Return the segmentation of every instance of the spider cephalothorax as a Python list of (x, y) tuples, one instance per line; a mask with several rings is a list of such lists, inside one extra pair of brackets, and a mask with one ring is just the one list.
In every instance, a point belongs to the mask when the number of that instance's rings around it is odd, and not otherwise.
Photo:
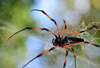
[(37, 30), (44, 30), (48, 32), (49, 32), (55, 36), (55, 37), (52, 41), (52, 42), (54, 46), (55, 47), (53, 47), (50, 49), (38, 55), (34, 58), (32, 59), (21, 68), (24, 68), (26, 66), (35, 59), (42, 56), (43, 55), (55, 49), (60, 47), (64, 48), (64, 49), (66, 52), (65, 59), (64, 63), (63, 68), (65, 68), (66, 64), (67, 57), (68, 53), (68, 50), (65, 48), (68, 48), (72, 50), (73, 52), (74, 57), (75, 61), (75, 68), (76, 68), (76, 56), (73, 48), (69, 46), (80, 44), (83, 43), (85, 43), (90, 44), (97, 47), (100, 47), (99, 45), (95, 44), (85, 41), (84, 40), (84, 39), (73, 37), (70, 36), (78, 34), (85, 32), (94, 28), (96, 29), (100, 29), (100, 26), (95, 26), (97, 25), (90, 27), (92, 28), (89, 28), (86, 30), (71, 34), (65, 37), (64, 36), (67, 26), (66, 28), (66, 23), (64, 20), (65, 27), (64, 31), (61, 37), (60, 38), (60, 34), (58, 26), (55, 20), (53, 19), (45, 12), (42, 10), (34, 9), (30, 11), (40, 11), (44, 14), (52, 21), (53, 21), (57, 28), (58, 34), (58, 36), (56, 35), (51, 31), (45, 28), (38, 28), (28, 27), (21, 30), (15, 33), (11, 36), (8, 38), (8, 40), (13, 36), (18, 33), (24, 30), (28, 29), (29, 30), (34, 30), (32, 29)]
[(61, 47), (62, 47), (68, 42), (67, 39), (67, 38), (62, 39), (64, 38), (56, 38), (58, 39), (53, 39), (52, 42), (54, 46), (58, 46), (57, 45)]

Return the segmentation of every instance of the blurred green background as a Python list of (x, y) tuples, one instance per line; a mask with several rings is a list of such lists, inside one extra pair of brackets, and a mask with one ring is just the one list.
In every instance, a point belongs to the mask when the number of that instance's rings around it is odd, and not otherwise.
[[(41, 32), (40, 34), (39, 31), (28, 31), (28, 30), (21, 32), (23, 33), (18, 34), (9, 40), (8, 39), (11, 35), (19, 30), (24, 28), (27, 27), (36, 27), (38, 28), (40, 25), (42, 28), (42, 23), (38, 22), (38, 27), (37, 26), (36, 21), (38, 20), (34, 20), (34, 18), (31, 14), (30, 10), (33, 9), (32, 7), (37, 4), (37, 1), (31, 0), (0, 0), (0, 68), (20, 68), (21, 65), (22, 66), (23, 66), (25, 59), (27, 49), (25, 45), (26, 41), (26, 40), (30, 35), (35, 34), (40, 36)], [(100, 23), (100, 0), (87, 0), (90, 4), (90, 10), (85, 14), (79, 14), (81, 15), (81, 19), (78, 24), (74, 26), (70, 25), (67, 26), (70, 28), (74, 28), (79, 27), (82, 22), (84, 21), (87, 27), (89, 23), (90, 24), (94, 24), (91, 22), (96, 22)], [(77, 63), (81, 62), (81, 64), (76, 66), (78, 67), (77, 68), (94, 68), (100, 68), (100, 54), (100, 50), (98, 50), (99, 52), (97, 52), (98, 56), (99, 57), (93, 58), (92, 58), (86, 55), (82, 50), (81, 46), (77, 46), (77, 50), (73, 45), (73, 48), (75, 48), (76, 56), (78, 55), (79, 56), (84, 60), (84, 58), (83, 53), (87, 59), (92, 62), (96, 62), (96, 64), (92, 67), (91, 66), (92, 63), (88, 62), (89, 61), (82, 62), (79, 57), (79, 60), (77, 57), (78, 62)], [(61, 17), (63, 16), (67, 9), (68, 10), (74, 10), (75, 8), (73, 7), (75, 3), (78, 0), (67, 0), (61, 1), (63, 0), (58, 0), (60, 5), (60, 9), (59, 6), (55, 8), (59, 9), (59, 11), (61, 11)], [(98, 30), (95, 35), (98, 38), (100, 38), (100, 30)], [(96, 39), (98, 40), (92, 40), (96, 42), (95, 43), (100, 45), (100, 39)], [(58, 53), (54, 55), (54, 58), (56, 58), (62, 53)], [(57, 15), (58, 10), (55, 9), (55, 12), (53, 14)], [(93, 34), (95, 30), (91, 31), (89, 31), (92, 37), (92, 32)], [(46, 34), (42, 36), (44, 37), (47, 36), (51, 36), (50, 35)], [(51, 68), (48, 65), (44, 64), (46, 67), (47, 68)], [(47, 0), (49, 1), (45, 4), (47, 5), (52, 0)], [(62, 7), (64, 7), (65, 11), (62, 11)], [(86, 63), (89, 66), (86, 67), (85, 66)], [(74, 60), (73, 63), (73, 67), (71, 68), (74, 68)], [(61, 68), (63, 64), (64, 63), (61, 63)], [(62, 29), (63, 29), (63, 27), (59, 27)], [(63, 2), (66, 2), (64, 5)], [(62, 55), (65, 56), (65, 53)], [(47, 57), (48, 57), (48, 55), (44, 56)], [(54, 29), (53, 27), (51, 31)], [(46, 50), (41, 49), (44, 51)], [(49, 9), (52, 10), (52, 8)], [(70, 50), (69, 50), (70, 52), (72, 51)], [(93, 51), (89, 52), (92, 53), (92, 52)], [(55, 4), (56, 5), (57, 1)], [(98, 25), (100, 26), (99, 23)], [(72, 57), (73, 59), (73, 54)], [(88, 64), (89, 63), (90, 63), (90, 65)], [(67, 63), (66, 66), (68, 65)], [(46, 0), (42, 0), (44, 1)], [(95, 53), (94, 51), (93, 53)], [(18, 65), (20, 64), (20, 66)], [(51, 67), (52, 68), (52, 64)], [(39, 15), (38, 16), (39, 18)], [(63, 21), (63, 18), (62, 19)], [(66, 19), (65, 20), (66, 22)], [(81, 51), (78, 51), (79, 50)], [(64, 58), (63, 59), (64, 61)]]

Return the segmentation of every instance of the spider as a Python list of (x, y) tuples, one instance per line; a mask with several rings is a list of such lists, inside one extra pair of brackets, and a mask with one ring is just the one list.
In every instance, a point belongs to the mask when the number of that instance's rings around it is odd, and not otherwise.
[(51, 31), (46, 28), (39, 28), (27, 27), (15, 33), (8, 38), (8, 40), (13, 36), (18, 33), (27, 29), (30, 30), (44, 30), (54, 35), (56, 37), (52, 39), (52, 44), (55, 46), (46, 51), (42, 53), (41, 53), (35, 57), (25, 64), (22, 68), (26, 67), (28, 64), (37, 58), (38, 58), (47, 53), (60, 47), (61, 47), (66, 51), (65, 60), (63, 66), (63, 68), (65, 68), (67, 59), (68, 51), (66, 48), (66, 47), (72, 50), (73, 52), (75, 63), (75, 68), (76, 68), (76, 56), (73, 48), (69, 46), (80, 44), (83, 43), (84, 43), (92, 45), (100, 48), (100, 46), (96, 44), (85, 41), (83, 41), (85, 40), (81, 38), (71, 37), (71, 36), (85, 32), (90, 30), (94, 28), (96, 29), (100, 29), (100, 26), (97, 26), (95, 25), (90, 28), (86, 29), (86, 30), (75, 33), (69, 35), (64, 37), (65, 32), (67, 28), (65, 20), (63, 20), (64, 22), (65, 28), (63, 33), (61, 37), (60, 34), (58, 26), (55, 20), (50, 17), (45, 11), (36, 9), (32, 9), (31, 11), (39, 11), (46, 15), (51, 21), (53, 21), (57, 28), (58, 36)]

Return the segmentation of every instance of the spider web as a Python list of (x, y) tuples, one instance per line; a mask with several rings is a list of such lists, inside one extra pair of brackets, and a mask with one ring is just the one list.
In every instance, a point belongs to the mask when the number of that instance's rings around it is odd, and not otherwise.
[[(86, 44), (82, 44), (78, 45), (72, 46), (73, 47), (76, 54), (77, 60), (76, 58), (77, 67), (80, 68), (98, 68), (100, 67), (99, 63), (100, 63), (98, 60), (100, 59), (99, 56), (100, 58), (100, 49), (97, 47), (92, 46), (94, 45)], [(65, 54), (65, 52), (63, 48), (58, 48), (60, 49), (57, 49), (47, 54), (48, 57), (47, 58), (50, 63), (49, 64), (50, 67), (48, 68), (56, 68), (54, 67), (60, 68), (62, 67), (64, 62), (66, 52)], [(75, 37), (82, 38), (86, 41), (100, 45), (100, 34), (99, 36), (100, 31), (99, 33), (100, 30), (98, 30), (92, 29), (92, 30), (79, 34), (73, 36)], [(67, 27), (67, 29), (65, 35), (66, 36), (73, 33), (88, 29), (89, 28), (93, 26), (94, 25), (100, 25), (100, 22), (94, 22), (90, 23), (87, 25), (86, 26), (85, 22), (82, 22), (79, 26), (73, 27)], [(71, 50), (67, 48), (69, 52), (68, 58), (67, 61), (66, 68), (73, 68), (75, 67), (75, 63), (72, 51)], [(53, 42), (52, 41), (53, 36), (51, 34), (50, 37), (47, 43), (46, 44), (45, 50), (50, 49), (52, 47), (54, 46), (49, 42)], [(63, 21), (59, 26), (60, 27), (64, 26), (64, 25)], [(62, 29), (61, 27), (60, 30), (62, 35), (64, 28)], [(57, 34), (57, 30), (55, 29), (52, 31)]]

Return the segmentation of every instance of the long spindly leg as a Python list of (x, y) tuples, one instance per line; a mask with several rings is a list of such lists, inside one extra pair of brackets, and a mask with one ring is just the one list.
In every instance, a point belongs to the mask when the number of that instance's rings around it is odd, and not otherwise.
[(76, 56), (73, 48), (69, 46), (66, 45), (65, 47), (70, 48), (73, 52), (75, 63), (75, 68), (76, 68)]
[(64, 31), (62, 35), (62, 39), (64, 35), (67, 28), (65, 20), (64, 21), (65, 28)]
[(35, 28), (31, 27), (27, 27), (15, 33), (8, 38), (8, 40), (16, 34), (27, 29), (30, 30), (44, 30), (51, 33), (52, 34), (57, 38), (57, 37), (54, 33), (49, 30), (45, 28)]
[(36, 9), (32, 9), (31, 11), (40, 11), (44, 14), (51, 20), (53, 21), (57, 28), (59, 38), (60, 38), (60, 34), (58, 26), (55, 20), (50, 17), (45, 11)]
[(65, 68), (67, 59), (68, 51), (65, 47), (63, 47), (66, 51), (65, 59), (64, 63), (63, 68)]
[(37, 58), (38, 58), (47, 53), (59, 47), (60, 46), (55, 46), (57, 47), (54, 47), (38, 55), (34, 58), (32, 59), (21, 68), (24, 68), (25, 67), (31, 62)]
[(96, 44), (85, 41), (85, 43), (95, 46), (100, 48), (100, 46)]
[(100, 47), (99, 45), (92, 43), (85, 41), (81, 42), (70, 44), (66, 44), (69, 46), (75, 45), (83, 43), (85, 43), (98, 47)]
[(91, 28), (86, 29), (86, 30), (75, 33), (68, 35), (69, 36), (75, 35), (78, 34), (85, 32), (94, 28), (98, 30), (99, 28), (100, 30), (100, 26), (94, 26), (96, 25), (92, 26)]

